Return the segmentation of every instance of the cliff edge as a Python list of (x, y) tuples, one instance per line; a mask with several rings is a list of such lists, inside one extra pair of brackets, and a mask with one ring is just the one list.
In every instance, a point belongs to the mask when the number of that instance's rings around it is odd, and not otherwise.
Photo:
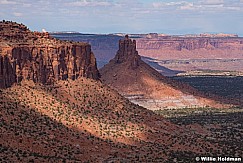
[(96, 60), (94, 55), (91, 50), (91, 46), (87, 43), (63, 41), (58, 40), (53, 38), (46, 32), (43, 33), (30, 31), (25, 25), (9, 21), (1, 21), (0, 24), (0, 88), (5, 88), (10, 86), (14, 83), (18, 83), (25, 79), (32, 80), (37, 83), (48, 84), (52, 84), (58, 80), (72, 79), (74, 80), (80, 77), (85, 77), (95, 79), (99, 79), (99, 73), (96, 64)]

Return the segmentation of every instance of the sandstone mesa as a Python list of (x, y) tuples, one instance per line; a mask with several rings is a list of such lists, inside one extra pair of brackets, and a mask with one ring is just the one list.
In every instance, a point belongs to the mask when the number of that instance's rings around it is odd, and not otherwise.
[(48, 33), (31, 32), (26, 26), (8, 21), (1, 21), (0, 26), (0, 88), (5, 88), (10, 86), (14, 83), (18, 83), (26, 79), (32, 80), (39, 83), (46, 84), (52, 84), (54, 81), (67, 79), (68, 78), (73, 80), (83, 76), (94, 79), (99, 79), (99, 73), (97, 69), (95, 57), (91, 50), (91, 46), (86, 43), (81, 43), (66, 41), (61, 41), (50, 37)]

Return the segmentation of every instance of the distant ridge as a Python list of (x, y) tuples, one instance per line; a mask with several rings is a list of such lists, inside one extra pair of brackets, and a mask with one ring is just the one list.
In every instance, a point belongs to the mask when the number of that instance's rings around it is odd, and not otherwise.
[(63, 34), (67, 33), (68, 34), (78, 33), (82, 34), (80, 32), (74, 31), (53, 31), (48, 33), (53, 34)]

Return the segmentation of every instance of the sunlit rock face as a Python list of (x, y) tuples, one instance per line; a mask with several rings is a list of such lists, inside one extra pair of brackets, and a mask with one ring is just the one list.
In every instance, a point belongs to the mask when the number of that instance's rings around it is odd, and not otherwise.
[(142, 58), (138, 55), (138, 51), (136, 49), (136, 40), (131, 40), (126, 34), (125, 39), (121, 39), (119, 42), (119, 50), (118, 50), (116, 55), (114, 59), (117, 62), (115, 63), (120, 63), (129, 61), (132, 68), (137, 68), (139, 65), (139, 60)]
[(0, 22), (0, 38), (1, 42), (0, 47), (0, 88), (5, 88), (10, 86), (14, 83), (18, 83), (25, 79), (32, 80), (39, 83), (46, 84), (53, 84), (57, 80), (76, 79), (79, 77), (85, 77), (95, 79), (99, 79), (99, 73), (97, 69), (96, 62), (94, 55), (91, 50), (91, 46), (86, 43), (61, 41), (50, 37), (48, 33), (31, 32), (24, 25), (11, 22)]

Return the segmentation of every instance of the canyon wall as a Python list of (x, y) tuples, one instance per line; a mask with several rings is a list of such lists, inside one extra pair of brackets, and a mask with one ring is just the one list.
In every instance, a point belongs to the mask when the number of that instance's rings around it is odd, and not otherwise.
[(99, 68), (104, 66), (104, 65), (108, 63), (108, 61), (112, 59), (115, 55), (119, 47), (118, 46), (117, 42), (121, 39), (123, 38), (123, 37), (115, 35), (110, 34), (110, 35), (89, 34), (74, 33), (51, 33), (51, 37), (52, 36), (59, 39), (64, 40), (78, 41), (85, 42), (91, 45), (93, 51), (97, 60), (97, 64)]
[(235, 59), (243, 59), (243, 38), (235, 37), (181, 37), (163, 36), (165, 37), (153, 38), (145, 38), (137, 39), (137, 47), (140, 54), (144, 56), (163, 60), (168, 59), (203, 59), (207, 58), (208, 59), (218, 59), (222, 58), (226, 59), (226, 58), (230, 59), (234, 58)]
[[(219, 71), (219, 74), (223, 74), (220, 72), (235, 72), (239, 73), (243, 72), (243, 38), (235, 36), (234, 37), (225, 35), (221, 36), (213, 35), (213, 37), (210, 35), (203, 36), (199, 35), (194, 37), (180, 36), (173, 36), (151, 37), (141, 38), (137, 39), (137, 49), (145, 61), (151, 65), (151, 66), (156, 65), (156, 69), (163, 74), (169, 76), (173, 76), (181, 72), (185, 72), (187, 74), (196, 71)], [(177, 73), (172, 73), (169, 71), (164, 71), (164, 67)]]
[(125, 39), (123, 39), (119, 40), (119, 50), (118, 50), (116, 55), (114, 59), (116, 63), (121, 63), (127, 61), (131, 62), (130, 63), (130, 67), (135, 69), (136, 68), (139, 66), (139, 60), (142, 58), (138, 55), (138, 51), (136, 49), (136, 40), (133, 40), (129, 39), (128, 35), (126, 35)]
[(52, 38), (46, 33), (31, 32), (23, 25), (11, 22), (0, 22), (0, 32), (1, 36), (0, 45), (0, 88), (5, 88), (11, 86), (14, 82), (18, 83), (25, 79), (44, 84), (53, 84), (56, 80), (76, 79), (79, 77), (85, 77), (95, 79), (99, 79), (99, 73), (97, 69), (95, 57), (91, 50), (91, 46), (86, 43), (77, 43), (65, 41), (62, 41)]

